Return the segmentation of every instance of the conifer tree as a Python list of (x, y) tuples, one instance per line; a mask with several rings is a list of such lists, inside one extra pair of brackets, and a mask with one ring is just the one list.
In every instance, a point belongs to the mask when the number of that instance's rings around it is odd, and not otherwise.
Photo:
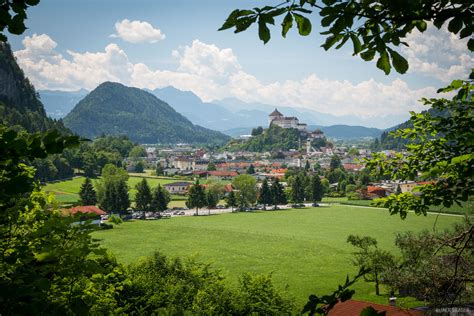
[(142, 181), (137, 184), (136, 187), (137, 192), (135, 198), (135, 205), (137, 210), (144, 212), (151, 210), (152, 196), (151, 190), (145, 178), (143, 178)]
[(311, 199), (313, 202), (314, 203), (321, 201), (324, 193), (324, 188), (318, 175), (314, 175), (311, 179)]
[(246, 172), (248, 174), (255, 174), (255, 169), (253, 165), (251, 163)]
[(156, 168), (156, 170), (155, 171), (157, 176), (161, 176), (164, 175), (164, 171), (163, 168), (159, 162), (158, 161)]
[(97, 197), (96, 192), (94, 189), (92, 182), (90, 178), (86, 177), (85, 180), (81, 186), (81, 188), (79, 194), (81, 202), (81, 205), (96, 205), (97, 203)]
[(270, 189), (272, 200), (272, 204), (274, 205), (274, 209), (277, 209), (277, 205), (280, 204), (287, 204), (287, 200), (286, 197), (283, 187), (280, 183), (278, 179), (279, 178), (275, 178)]
[(209, 210), (209, 215), (210, 213), (210, 209), (216, 207), (219, 200), (219, 198), (217, 194), (211, 190), (207, 190), (206, 193), (207, 206)]
[(266, 205), (271, 204), (272, 202), (272, 197), (270, 187), (269, 187), (267, 179), (264, 179), (259, 193), (258, 202), (262, 204), (263, 204), (264, 210), (266, 209)]
[(171, 199), (169, 194), (159, 183), (158, 186), (154, 189), (152, 194), (151, 209), (155, 211), (162, 211), (166, 210)]
[(228, 207), (231, 207), (231, 211), (233, 212), (233, 209), (236, 205), (237, 207), (237, 202), (236, 197), (234, 191), (231, 191), (227, 196), (225, 199), (226, 199), (226, 203)]
[(301, 173), (300, 173), (295, 176), (294, 177), (292, 182), (291, 183), (291, 198), (293, 203), (298, 204), (303, 202), (304, 201), (305, 193), (304, 179)]

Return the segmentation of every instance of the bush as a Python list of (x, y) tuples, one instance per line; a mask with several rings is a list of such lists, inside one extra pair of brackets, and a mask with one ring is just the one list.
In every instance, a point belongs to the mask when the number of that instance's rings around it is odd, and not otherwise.
[(157, 252), (154, 255), (128, 267), (130, 282), (129, 286), (125, 287), (122, 297), (125, 301), (122, 306), (127, 306), (125, 314), (201, 314), (206, 315), (229, 314), (248, 314), (255, 313), (268, 315), (275, 314), (290, 314), (294, 306), (292, 300), (284, 298), (274, 287), (271, 281), (271, 275), (243, 275), (240, 281), (240, 286), (237, 290), (227, 286), (223, 277), (216, 271), (211, 269), (210, 265), (198, 263), (190, 259), (168, 258)]
[(123, 223), (123, 222), (122, 218), (119, 215), (113, 214), (109, 216), (108, 221), (111, 223), (118, 225)]
[(101, 222), (100, 228), (104, 230), (111, 229), (113, 228), (113, 225), (112, 224), (102, 223)]

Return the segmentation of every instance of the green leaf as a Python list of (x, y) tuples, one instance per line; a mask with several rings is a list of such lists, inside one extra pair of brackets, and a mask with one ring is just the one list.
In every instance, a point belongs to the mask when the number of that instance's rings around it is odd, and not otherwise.
[(282, 35), (285, 39), (287, 33), (291, 28), (293, 25), (293, 17), (291, 13), (289, 11), (288, 13), (285, 17), (282, 23)]
[(258, 32), (260, 40), (262, 40), (264, 43), (265, 44), (270, 40), (271, 34), (270, 36), (270, 31), (265, 22), (263, 21), (259, 21), (258, 26), (259, 24), (259, 28)]
[(456, 34), (459, 32), (462, 27), (463, 23), (462, 17), (458, 16), (456, 17), (455, 17), (449, 22), (448, 26), (448, 30), (453, 33)]
[(295, 13), (294, 16), (294, 17), (296, 21), (299, 33), (302, 36), (306, 36), (310, 34), (311, 32), (312, 27), (311, 23), (309, 19), (301, 15)]
[(425, 21), (421, 20), (422, 21), (417, 21), (415, 25), (417, 29), (421, 32), (424, 32), (425, 31), (427, 27), (427, 23)]
[(352, 33), (351, 34), (350, 36), (353, 43), (354, 55), (358, 54), (362, 49), (362, 46), (360, 41), (356, 34)]
[(327, 50), (331, 48), (338, 40), (339, 42), (340, 36), (338, 35), (333, 35), (329, 37), (328, 37), (323, 45), (320, 45), (326, 50)]
[(381, 52), (380, 55), (379, 59), (377, 61), (376, 66), (380, 69), (384, 71), (387, 76), (390, 72), (390, 68), (391, 68), (388, 54), (385, 50)]
[(392, 59), (392, 63), (395, 69), (398, 73), (403, 74), (408, 70), (409, 66), (409, 65), (406, 59), (397, 52), (391, 49), (389, 49), (390, 54)]
[(371, 49), (368, 50), (360, 54), (361, 58), (365, 60), (365, 61), (369, 61), (373, 59), (375, 56), (375, 50)]
[(10, 33), (18, 35), (23, 33), (26, 29), (26, 27), (24, 24), (24, 16), (17, 14), (12, 19), (9, 25), (8, 26), (8, 30)]
[(471, 40), (470, 38), (467, 44), (467, 46), (470, 51), (474, 51), (474, 39), (471, 38)]

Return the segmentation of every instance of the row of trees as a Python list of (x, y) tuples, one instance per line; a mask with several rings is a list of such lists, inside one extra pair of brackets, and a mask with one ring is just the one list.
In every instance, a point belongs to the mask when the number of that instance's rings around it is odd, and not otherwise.
[[(94, 205), (99, 204), (102, 209), (108, 212), (115, 212), (123, 214), (130, 208), (131, 202), (129, 197), (128, 176), (127, 171), (110, 164), (103, 167), (101, 179), (96, 182), (97, 192), (95, 190), (90, 178), (86, 178), (81, 187), (79, 194), (82, 205)], [(162, 211), (166, 210), (171, 199), (169, 193), (160, 185), (152, 189), (145, 178), (136, 185), (135, 204), (135, 209), (142, 212), (153, 211)]]

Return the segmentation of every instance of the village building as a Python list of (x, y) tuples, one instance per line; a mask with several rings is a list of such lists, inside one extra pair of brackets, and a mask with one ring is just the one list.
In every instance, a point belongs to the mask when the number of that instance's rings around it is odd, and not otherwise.
[(297, 129), (301, 131), (306, 131), (307, 129), (307, 124), (303, 123), (299, 123), (299, 119), (295, 117), (286, 117), (276, 109), (269, 115), (269, 125), (275, 125), (284, 128), (293, 128)]
[(183, 195), (187, 193), (188, 189), (188, 187), (192, 184), (188, 182), (174, 182), (172, 183), (164, 184), (163, 186), (165, 190), (167, 190), (170, 194), (174, 194)]

